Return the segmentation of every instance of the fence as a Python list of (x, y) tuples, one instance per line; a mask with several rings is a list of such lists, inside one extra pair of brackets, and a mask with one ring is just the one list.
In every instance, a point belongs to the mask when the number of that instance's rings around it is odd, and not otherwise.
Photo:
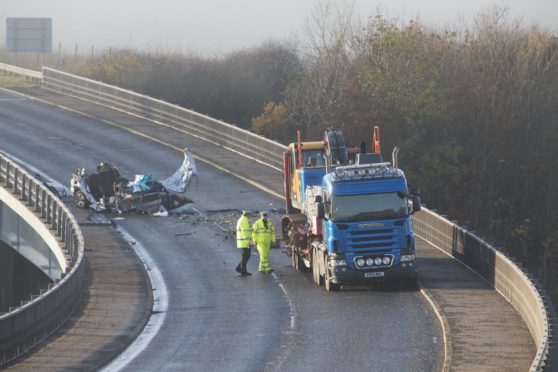
[(417, 235), (444, 252), (469, 266), (484, 278), (518, 311), (526, 323), (537, 345), (537, 353), (531, 367), (531, 371), (550, 370), (557, 367), (554, 357), (550, 355), (552, 343), (552, 325), (549, 316), (554, 313), (550, 303), (545, 303), (534, 283), (534, 279), (529, 277), (520, 267), (495, 248), (475, 235), (443, 217), (423, 207), (423, 210), (415, 215), (414, 222), (415, 231)]
[(55, 236), (65, 254), (67, 262), (66, 270), (59, 279), (38, 294), (32, 295), (29, 301), (22, 302), (20, 307), (10, 308), (11, 311), (0, 316), (0, 367), (17, 357), (43, 340), (55, 331), (69, 316), (75, 308), (80, 299), (84, 284), (85, 267), (84, 258), (84, 243), (82, 234), (77, 222), (69, 210), (56, 195), (47, 188), (44, 184), (3, 154), (0, 154), (0, 186), (9, 191), (15, 196), (19, 198), (20, 202), (33, 211), (49, 228)]

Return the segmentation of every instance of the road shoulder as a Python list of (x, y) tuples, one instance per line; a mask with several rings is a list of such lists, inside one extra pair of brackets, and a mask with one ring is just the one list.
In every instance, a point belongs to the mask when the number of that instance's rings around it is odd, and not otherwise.
[(148, 277), (143, 266), (133, 250), (111, 225), (99, 225), (92, 222), (89, 217), (92, 212), (71, 208), (82, 230), (85, 244), (86, 266), (86, 286), (81, 300), (73, 314), (60, 329), (28, 354), (15, 361), (8, 370), (20, 371), (56, 369), (96, 370), (108, 363), (123, 351), (138, 335), (143, 329), (149, 318), (153, 304), (152, 292)]

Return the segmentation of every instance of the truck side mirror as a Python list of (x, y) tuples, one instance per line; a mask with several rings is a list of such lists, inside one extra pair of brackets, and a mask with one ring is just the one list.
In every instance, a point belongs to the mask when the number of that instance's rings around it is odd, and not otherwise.
[(325, 217), (325, 212), (324, 203), (320, 202), (317, 202), (316, 205), (317, 214), (317, 218), (322, 219), (326, 218)]
[(413, 194), (412, 200), (413, 212), (413, 213), (418, 212), (421, 210), (421, 203), (420, 194)]

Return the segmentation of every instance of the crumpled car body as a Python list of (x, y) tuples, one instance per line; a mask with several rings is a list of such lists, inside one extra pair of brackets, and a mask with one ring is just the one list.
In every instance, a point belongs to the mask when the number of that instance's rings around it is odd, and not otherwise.
[(193, 180), (197, 178), (197, 168), (196, 163), (191, 153), (185, 148), (184, 153), (184, 159), (180, 167), (168, 178), (160, 182), (154, 179), (150, 174), (136, 175), (134, 181), (130, 182), (128, 179), (121, 177), (120, 172), (112, 164), (104, 162), (97, 166), (96, 173), (88, 174), (84, 168), (75, 170), (70, 181), (70, 191), (76, 203), (79, 208), (91, 208), (98, 212), (114, 210), (119, 213), (137, 212), (152, 213), (176, 209), (192, 202), (185, 195)]

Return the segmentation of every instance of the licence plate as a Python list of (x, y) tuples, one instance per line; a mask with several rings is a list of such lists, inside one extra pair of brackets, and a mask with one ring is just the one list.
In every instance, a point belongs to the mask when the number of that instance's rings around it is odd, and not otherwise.
[(365, 278), (378, 277), (382, 277), (384, 276), (384, 272), (367, 272), (365, 273), (364, 274)]

